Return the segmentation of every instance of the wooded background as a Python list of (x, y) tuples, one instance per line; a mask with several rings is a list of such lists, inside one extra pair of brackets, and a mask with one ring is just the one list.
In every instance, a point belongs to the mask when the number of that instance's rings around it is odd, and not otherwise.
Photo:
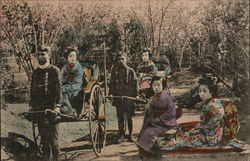
[(135, 2), (131, 0), (114, 0), (100, 1), (90, 0), (88, 1), (57, 1), (47, 2), (31, 1), (27, 2), (15, 1), (3, 1), (1, 7), (1, 19), (0, 36), (1, 44), (0, 48), (1, 54), (1, 89), (10, 87), (14, 88), (7, 70), (10, 66), (6, 65), (5, 57), (14, 56), (18, 57), (18, 64), (22, 66), (28, 80), (30, 80), (32, 72), (35, 66), (33, 60), (36, 52), (40, 46), (47, 45), (52, 46), (52, 63), (61, 67), (61, 56), (66, 46), (73, 45), (78, 47), (80, 56), (83, 57), (90, 53), (95, 48), (101, 48), (104, 41), (108, 49), (107, 53), (112, 59), (117, 52), (122, 50), (128, 53), (131, 65), (138, 64), (141, 60), (140, 52), (145, 47), (151, 47), (153, 54), (153, 60), (158, 60), (160, 56), (164, 55), (168, 56), (173, 71), (178, 71), (188, 67), (195, 71), (199, 68), (206, 57), (211, 56), (214, 65), (213, 69), (223, 80), (227, 81), (233, 90), (235, 96), (241, 98), (245, 105), (249, 106), (249, 18), (249, 0), (238, 0), (236, 1), (228, 0), (144, 0)]

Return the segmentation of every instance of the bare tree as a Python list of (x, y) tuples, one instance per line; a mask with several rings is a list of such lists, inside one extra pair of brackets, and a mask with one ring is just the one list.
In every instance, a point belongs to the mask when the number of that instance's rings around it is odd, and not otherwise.
[[(5, 2), (2, 7), (2, 16), (1, 31), (5, 40), (11, 47), (13, 52), (20, 60), (29, 80), (31, 79), (31, 74), (34, 68), (32, 59), (34, 55), (37, 51), (40, 46), (46, 45), (53, 46), (56, 40), (58, 34), (62, 26), (61, 20), (62, 18), (60, 14), (60, 3), (55, 6), (49, 6), (49, 4), (38, 4), (35, 2), (30, 4), (27, 2)], [(52, 63), (54, 62), (52, 58)]]

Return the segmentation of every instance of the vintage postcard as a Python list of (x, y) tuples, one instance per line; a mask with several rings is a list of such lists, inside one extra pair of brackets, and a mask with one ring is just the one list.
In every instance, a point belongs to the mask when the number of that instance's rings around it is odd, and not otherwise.
[(249, 27), (249, 1), (245, 0), (130, 0), (54, 0), (50, 1), (36, 0), (24, 1), (14, 0), (10, 1), (2, 0), (1, 5), (0, 45), (1, 97), (1, 161), (81, 161), (85, 160), (98, 161), (155, 161), (159, 160), (170, 161), (209, 161), (213, 160), (224, 161), (250, 161), (250, 110)]

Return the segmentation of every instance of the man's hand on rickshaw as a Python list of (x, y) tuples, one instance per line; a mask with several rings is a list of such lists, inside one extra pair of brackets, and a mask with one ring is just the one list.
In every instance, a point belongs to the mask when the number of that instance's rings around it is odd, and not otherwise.
[(139, 99), (143, 99), (139, 96), (136, 96), (136, 99), (141, 100)]
[(54, 110), (54, 111), (56, 114), (60, 114), (61, 113), (60, 110), (61, 105), (57, 104)]
[(113, 101), (113, 95), (109, 95), (106, 97), (107, 99), (110, 103), (111, 105)]
[(60, 114), (61, 112), (60, 111), (60, 107), (59, 109), (58, 107), (54, 109), (54, 111), (56, 114)]
[(141, 96), (141, 95), (137, 95), (139, 96), (136, 96), (135, 101), (139, 103), (147, 104), (149, 102), (145, 99), (146, 98)]

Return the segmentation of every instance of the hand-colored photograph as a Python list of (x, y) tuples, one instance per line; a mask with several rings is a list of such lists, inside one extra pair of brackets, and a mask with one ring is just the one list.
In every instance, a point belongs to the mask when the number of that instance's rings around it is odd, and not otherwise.
[(49, 1), (37, 0), (1, 0), (0, 51), (0, 75), (1, 137), (1, 161), (212, 161), (250, 161), (250, 42), (249, 17), (250, 5), (248, 0), (85, 0), (53, 0)]

